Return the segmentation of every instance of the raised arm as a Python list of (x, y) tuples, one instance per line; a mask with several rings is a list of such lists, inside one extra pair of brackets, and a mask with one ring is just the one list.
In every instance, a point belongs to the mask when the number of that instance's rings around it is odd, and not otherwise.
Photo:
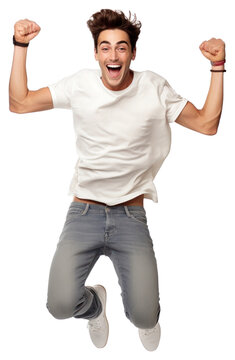
[[(195, 131), (208, 135), (212, 135), (216, 134), (219, 124), (222, 111), (223, 101), (223, 75), (224, 65), (219, 65), (213, 66), (213, 64), (212, 65), (211, 81), (207, 97), (204, 105), (202, 109), (198, 109), (189, 101), (179, 116), (176, 121), (177, 123)], [(199, 47), (203, 55), (213, 63), (219, 63), (225, 61), (225, 44), (223, 40), (214, 38), (203, 42)]]
[[(49, 88), (45, 87), (35, 91), (30, 91), (27, 86), (27, 76), (26, 67), (27, 47), (23, 47), (15, 45), (11, 72), (9, 86), (9, 107), (10, 111), (17, 113), (25, 113), (39, 111), (48, 110), (53, 108), (53, 104), (51, 94)], [(28, 44), (35, 36), (37, 36), (41, 29), (35, 22), (25, 19), (26, 20), (21, 20), (15, 23), (14, 30), (14, 35), (16, 42)]]

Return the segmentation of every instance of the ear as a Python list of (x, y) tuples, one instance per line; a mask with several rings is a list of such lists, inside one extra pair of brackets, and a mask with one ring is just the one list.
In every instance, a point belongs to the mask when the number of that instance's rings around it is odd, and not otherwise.
[(132, 60), (135, 60), (136, 54), (136, 46), (133, 50)]
[(94, 52), (95, 60), (98, 61), (98, 54), (96, 50), (96, 48), (94, 48)]

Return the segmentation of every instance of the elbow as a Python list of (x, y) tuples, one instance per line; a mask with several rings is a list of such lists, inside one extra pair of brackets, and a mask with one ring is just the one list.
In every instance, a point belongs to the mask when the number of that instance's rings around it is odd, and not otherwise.
[(24, 108), (23, 104), (15, 100), (10, 97), (9, 98), (9, 111), (15, 113), (21, 114), (25, 112), (24, 109)]
[(216, 135), (218, 128), (219, 127), (212, 127), (214, 128), (210, 128), (206, 130), (205, 129), (201, 132), (205, 135), (212, 136), (212, 135)]
[(213, 136), (211, 135), (216, 135), (217, 131), (216, 129), (215, 131), (211, 132), (213, 131), (207, 133), (206, 135)]
[(206, 135), (213, 136), (211, 135), (216, 135), (218, 130), (219, 121), (214, 125), (212, 126), (207, 129)]
[(9, 102), (9, 111), (15, 113), (17, 113), (17, 110), (14, 106), (14, 105)]
[(20, 113), (18, 109), (12, 104), (10, 102), (9, 107), (9, 111), (15, 113)]
[(201, 132), (206, 135), (213, 136), (211, 135), (216, 135), (217, 133), (220, 120), (220, 118), (221, 114), (214, 119), (210, 121), (203, 121), (204, 124)]

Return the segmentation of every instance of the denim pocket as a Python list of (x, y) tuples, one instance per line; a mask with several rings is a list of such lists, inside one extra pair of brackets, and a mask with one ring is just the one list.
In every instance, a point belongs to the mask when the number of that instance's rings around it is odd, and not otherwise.
[(134, 220), (147, 226), (147, 218), (145, 212), (140, 210), (135, 210), (131, 209), (131, 211), (129, 208), (129, 213), (131, 218)]
[(67, 215), (74, 216), (81, 215), (84, 211), (84, 209), (78, 208), (79, 209), (72, 208), (70, 210), (69, 208)]
[(82, 205), (77, 203), (72, 203), (69, 208), (66, 216), (66, 219), (82, 216), (84, 212), (84, 206), (80, 206)]

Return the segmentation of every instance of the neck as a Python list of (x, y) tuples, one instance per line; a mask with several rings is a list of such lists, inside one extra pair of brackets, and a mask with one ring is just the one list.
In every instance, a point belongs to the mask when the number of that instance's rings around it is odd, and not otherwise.
[(125, 81), (121, 86), (119, 84), (118, 89), (114, 89), (114, 88), (109, 86), (109, 84), (106, 84), (105, 80), (104, 82), (102, 75), (100, 78), (105, 86), (109, 89), (113, 91), (118, 91), (126, 89), (132, 82), (133, 81), (134, 73), (131, 69), (129, 69), (127, 77)]

